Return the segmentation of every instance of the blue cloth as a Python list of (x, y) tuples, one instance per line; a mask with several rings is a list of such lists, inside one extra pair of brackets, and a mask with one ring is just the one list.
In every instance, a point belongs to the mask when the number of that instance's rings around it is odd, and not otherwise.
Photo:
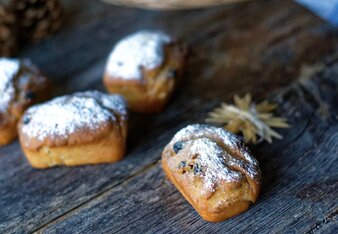
[(337, 27), (338, 27), (338, 0), (295, 0), (299, 3), (310, 9), (312, 11), (318, 15), (322, 18), (328, 21), (333, 25)]

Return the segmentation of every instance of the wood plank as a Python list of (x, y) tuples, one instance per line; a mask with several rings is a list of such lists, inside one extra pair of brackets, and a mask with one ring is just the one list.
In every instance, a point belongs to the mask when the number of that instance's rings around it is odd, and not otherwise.
[[(264, 97), (273, 90), (287, 85), (296, 78), (302, 65), (314, 62), (333, 50), (338, 41), (337, 31), (291, 1), (260, 1), (196, 11), (162, 13), (113, 7), (109, 6), (107, 11), (101, 7), (93, 8), (93, 13), (89, 10), (83, 17), (84, 23), (75, 20), (56, 36), (24, 50), (22, 55), (30, 58), (42, 68), (44, 72), (54, 80), (57, 86), (56, 95), (90, 88), (103, 90), (101, 78), (105, 60), (114, 42), (123, 36), (138, 29), (147, 28), (158, 28), (163, 29), (187, 41), (191, 48), (191, 55), (184, 81), (166, 110), (158, 115), (144, 115), (132, 114), (128, 147), (128, 154), (125, 160), (116, 164), (70, 168), (56, 168), (42, 171), (32, 169), (25, 160), (17, 142), (0, 149), (0, 232), (13, 232), (18, 231), (31, 232), (78, 208), (122, 183), (127, 179), (139, 174), (158, 161), (162, 148), (179, 128), (188, 123), (200, 121), (210, 109), (221, 101), (230, 100), (234, 93), (252, 92), (256, 98)], [(302, 129), (298, 127), (294, 132), (293, 140)], [(300, 115), (292, 118), (305, 118), (309, 117)], [(73, 0), (74, 9), (78, 6)], [(300, 127), (305, 123), (298, 121)]]
[(338, 207), (338, 124), (337, 116), (338, 112), (337, 102), (338, 98), (338, 51), (333, 64), (325, 67), (314, 73), (311, 79), (302, 79), (297, 83), (274, 94), (282, 107), (278, 110), (292, 122), (293, 129), (283, 131), (286, 138), (273, 144), (263, 143), (257, 146), (251, 146), (261, 165), (263, 176), (262, 192), (257, 203), (250, 208), (248, 212), (222, 223), (208, 223), (202, 220), (164, 175), (159, 162), (154, 166), (114, 188), (102, 194), (92, 201), (51, 223), (39, 231), (45, 233), (62, 233), (70, 230), (75, 233), (91, 232), (96, 233), (114, 233), (118, 232), (151, 233), (248, 233), (299, 233), (316, 232), (335, 233), (337, 225)]

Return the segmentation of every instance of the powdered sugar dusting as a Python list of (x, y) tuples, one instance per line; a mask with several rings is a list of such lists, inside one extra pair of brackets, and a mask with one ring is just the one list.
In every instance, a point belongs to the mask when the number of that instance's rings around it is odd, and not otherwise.
[(207, 138), (201, 138), (193, 141), (191, 148), (190, 148), (192, 155), (198, 155), (194, 163), (199, 163), (205, 170), (202, 175), (206, 187), (212, 190), (215, 190), (215, 185), (220, 181), (241, 181), (242, 176), (239, 172), (232, 170), (226, 165), (227, 158), (231, 157), (227, 153), (214, 142)]
[(231, 150), (235, 151), (239, 151), (246, 161), (252, 164), (258, 164), (257, 160), (249, 154), (247, 148), (236, 136), (225, 130), (223, 128), (211, 127), (212, 130), (216, 132), (217, 132), (218, 135), (227, 146)]
[[(189, 150), (190, 158), (194, 158), (194, 163), (198, 164), (203, 168), (201, 176), (206, 187), (212, 191), (214, 191), (216, 185), (221, 181), (233, 182), (234, 181), (240, 181), (243, 177), (243, 175), (248, 176), (253, 179), (257, 179), (260, 173), (257, 160), (248, 153), (247, 149), (236, 136), (223, 129), (207, 125), (201, 125), (198, 124), (194, 125), (190, 125), (182, 129), (176, 134), (171, 142), (172, 145), (178, 142), (182, 142), (186, 147), (190, 147)], [(239, 152), (242, 156), (240, 157), (230, 152)], [(218, 142), (222, 142), (227, 148), (222, 147)]]
[(126, 118), (127, 116), (127, 103), (125, 99), (120, 95), (109, 95), (96, 91), (85, 91), (87, 92), (78, 93), (74, 94), (76, 95), (89, 98), (93, 98), (100, 103), (103, 107), (108, 109), (119, 114), (122, 118)]
[(142, 79), (141, 68), (151, 69), (155, 68), (163, 63), (164, 57), (164, 45), (170, 43), (171, 39), (169, 36), (161, 32), (151, 31), (139, 31), (125, 38), (118, 43), (113, 50), (110, 55), (108, 61), (106, 69), (107, 73), (114, 77), (121, 79)]
[(222, 138), (223, 143), (227, 145), (235, 148), (238, 142), (239, 141), (237, 137), (226, 131), (224, 129), (202, 124), (193, 124), (195, 125), (190, 125), (184, 128), (177, 133), (174, 137), (174, 139), (187, 139), (191, 136), (193, 135), (197, 138), (203, 137), (204, 135), (209, 134), (215, 134), (215, 133), (221, 138)]
[(124, 115), (126, 114), (126, 107), (123, 98), (118, 95), (105, 95), (95, 91), (88, 91), (83, 93), (76, 93), (72, 95), (59, 97), (43, 104), (37, 105), (28, 109), (23, 118), (22, 132), (31, 137), (34, 137), (40, 140), (43, 140), (48, 137), (57, 137), (61, 139), (66, 139), (70, 134), (75, 133), (82, 129), (96, 130), (103, 125), (107, 124), (111, 121), (117, 121), (114, 112)]
[(241, 141), (233, 134), (227, 131), (222, 128), (212, 126), (201, 124), (193, 124), (195, 125), (190, 125), (184, 128), (177, 133), (174, 137), (174, 141), (178, 141), (178, 139), (185, 140), (183, 139), (188, 139), (189, 137), (193, 135), (197, 138), (199, 138), (205, 136), (206, 134), (210, 135), (212, 134), (216, 134), (228, 148), (235, 151), (238, 150), (245, 159), (246, 161), (250, 163), (256, 164), (258, 163), (256, 159), (250, 155), (247, 151), (247, 149)]
[(5, 112), (15, 95), (15, 88), (13, 82), (13, 80), (15, 76), (18, 72), (20, 67), (20, 61), (15, 59), (9, 59), (1, 58), (0, 61), (0, 110), (1, 112)]

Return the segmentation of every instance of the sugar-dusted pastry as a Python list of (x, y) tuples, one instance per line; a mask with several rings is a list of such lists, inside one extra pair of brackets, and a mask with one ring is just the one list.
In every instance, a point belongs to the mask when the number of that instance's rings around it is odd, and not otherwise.
[(162, 165), (166, 174), (172, 182), (189, 202), (205, 220), (212, 222), (219, 222), (229, 218), (247, 210), (250, 204), (256, 202), (260, 187), (260, 171), (258, 163), (255, 158), (251, 156), (246, 147), (233, 135), (221, 128), (214, 127), (207, 125), (189, 125), (178, 132), (171, 141), (165, 148), (162, 154)]
[(186, 58), (186, 47), (179, 43), (163, 32), (153, 31), (139, 31), (123, 39), (116, 45), (111, 53), (107, 62), (104, 77), (104, 83), (109, 92), (114, 93), (118, 93), (124, 96), (127, 100), (131, 109), (138, 112), (152, 113), (161, 111), (169, 99), (182, 73)]
[(42, 101), (48, 97), (50, 85), (48, 81), (30, 61), (26, 59), (21, 60), (17, 59), (0, 58), (0, 145), (4, 145), (10, 143), (17, 135), (17, 123), (21, 117), (25, 109), (26, 109), (33, 104)]
[(59, 97), (45, 103), (31, 107), (24, 114), (19, 124), (19, 137), (22, 149), (33, 167), (40, 168), (46, 168), (61, 165), (71, 166), (91, 164), (115, 162), (123, 158), (125, 151), (125, 147), (127, 131), (127, 111), (125, 99), (119, 95), (107, 95), (94, 90), (85, 92)]

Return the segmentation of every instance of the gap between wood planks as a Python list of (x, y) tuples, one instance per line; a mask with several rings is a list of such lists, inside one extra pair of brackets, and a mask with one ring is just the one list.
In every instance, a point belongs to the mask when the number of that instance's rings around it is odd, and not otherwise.
[(150, 170), (157, 165), (160, 160), (160, 159), (156, 161), (148, 165), (147, 165), (139, 171), (131, 175), (124, 180), (118, 183), (113, 186), (111, 186), (99, 193), (89, 199), (85, 201), (73, 208), (61, 215), (48, 222), (32, 231), (32, 233), (42, 233), (44, 228), (50, 225), (51, 224), (57, 223), (62, 220), (65, 219), (70, 216), (82, 207), (94, 200), (103, 196), (111, 190), (127, 182), (137, 176)]
[(327, 225), (333, 222), (334, 220), (335, 222), (338, 215), (338, 208), (332, 212), (325, 216), (322, 220), (318, 222), (306, 232), (306, 234), (310, 234), (315, 233), (315, 232), (320, 230), (324, 225)]

